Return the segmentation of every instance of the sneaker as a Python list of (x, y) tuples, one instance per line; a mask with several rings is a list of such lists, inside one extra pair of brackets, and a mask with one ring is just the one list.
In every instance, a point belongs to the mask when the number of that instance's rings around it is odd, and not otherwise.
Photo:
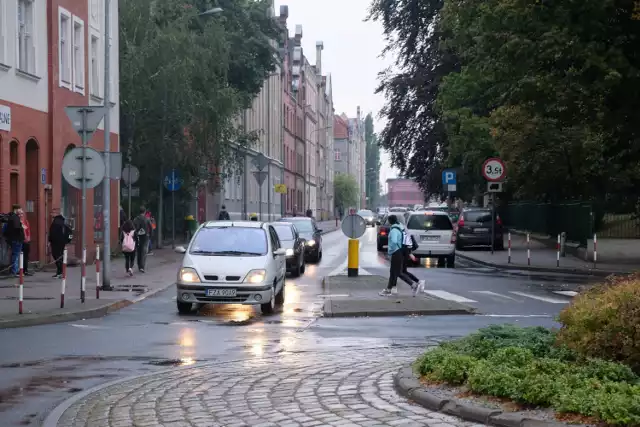
[(133, 277), (133, 270), (130, 268), (129, 267), (128, 273), (130, 277)]
[(418, 294), (420, 287), (420, 285), (418, 281), (411, 286), (412, 288), (413, 293), (413, 297), (416, 297), (417, 293)]
[(379, 292), (380, 297), (381, 296), (391, 296), (392, 294), (392, 292), (388, 289), (386, 288)]
[(420, 293), (424, 292), (426, 284), (426, 281), (424, 280), (420, 280), (419, 283), (419, 288), (418, 292)]
[(145, 269), (139, 269), (140, 273), (145, 273)]
[(35, 274), (31, 272), (24, 272), (24, 275), (28, 276), (32, 276)]
[(398, 293), (397, 287), (393, 287), (391, 290), (391, 294), (393, 295), (397, 295)]
[(52, 277), (56, 279), (62, 279), (62, 274), (54, 274)]

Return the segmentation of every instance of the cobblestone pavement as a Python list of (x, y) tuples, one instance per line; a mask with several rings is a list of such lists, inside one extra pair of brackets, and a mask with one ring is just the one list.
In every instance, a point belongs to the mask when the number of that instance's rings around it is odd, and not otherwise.
[(418, 353), (417, 349), (393, 348), (385, 349), (306, 354), (282, 354), (264, 358), (198, 366), (135, 378), (104, 388), (71, 405), (60, 418), (57, 427), (194, 427), (343, 426), (420, 426), (439, 427), (480, 426), (422, 408), (397, 395), (393, 386), (393, 377), (399, 368), (412, 362)]

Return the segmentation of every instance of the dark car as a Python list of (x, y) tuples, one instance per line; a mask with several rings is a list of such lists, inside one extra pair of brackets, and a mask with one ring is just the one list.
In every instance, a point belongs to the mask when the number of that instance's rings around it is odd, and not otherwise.
[[(390, 227), (388, 220), (388, 215), (385, 215), (378, 223), (377, 242), (377, 251), (384, 251), (384, 246), (388, 246), (388, 235)], [(388, 214), (391, 215), (395, 215), (399, 223), (406, 224), (405, 215), (401, 213), (393, 213)]]
[(298, 277), (305, 272), (305, 241), (299, 234), (294, 224), (286, 222), (277, 222), (272, 224), (281, 242), (281, 247), (286, 250), (286, 268), (294, 277)]
[(376, 223), (376, 215), (370, 210), (361, 210), (356, 213), (360, 216), (365, 220), (366, 226), (370, 226), (375, 227)]
[[(488, 208), (471, 208), (469, 209), (464, 209), (459, 217), (457, 225), (457, 232), (456, 249), (462, 249), (468, 246), (487, 246), (491, 247), (491, 223), (492, 211)], [(495, 232), (494, 249), (499, 250), (504, 250), (503, 231), (502, 222), (499, 215), (495, 214)]]
[(321, 237), (322, 230), (318, 228), (314, 219), (306, 217), (285, 217), (287, 218), (282, 218), (277, 222), (288, 222), (293, 224), (296, 228), (299, 234), (305, 241), (305, 258), (311, 262), (320, 262), (322, 255), (322, 235)]

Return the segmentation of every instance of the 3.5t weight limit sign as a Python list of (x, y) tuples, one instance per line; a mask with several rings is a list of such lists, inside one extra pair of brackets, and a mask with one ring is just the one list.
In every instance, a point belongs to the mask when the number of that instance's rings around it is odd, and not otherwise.
[(506, 176), (506, 168), (503, 161), (498, 158), (489, 158), (483, 163), (482, 170), (483, 177), (488, 181), (493, 182), (503, 181)]

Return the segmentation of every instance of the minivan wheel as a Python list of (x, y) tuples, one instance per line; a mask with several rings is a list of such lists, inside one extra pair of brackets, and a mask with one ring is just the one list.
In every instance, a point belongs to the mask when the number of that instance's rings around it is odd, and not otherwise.
[(455, 255), (451, 255), (446, 258), (446, 262), (447, 268), (454, 268), (455, 266)]
[(177, 301), (177, 307), (179, 314), (188, 314), (192, 312), (192, 303)]
[(276, 295), (275, 300), (275, 304), (279, 306), (283, 305), (285, 300), (285, 293), (286, 283), (283, 281), (282, 287), (280, 292)]
[(274, 284), (269, 302), (262, 304), (261, 305), (261, 310), (262, 314), (271, 314), (274, 312), (275, 308), (275, 299), (276, 297), (275, 292), (276, 288), (275, 284)]

